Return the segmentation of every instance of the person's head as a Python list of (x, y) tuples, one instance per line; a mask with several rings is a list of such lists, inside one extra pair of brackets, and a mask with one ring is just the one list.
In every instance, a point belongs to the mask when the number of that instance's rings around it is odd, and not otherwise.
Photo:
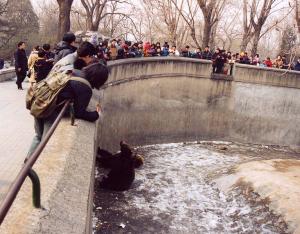
[(201, 51), (201, 48), (197, 48), (196, 51), (198, 53), (202, 52)]
[(17, 44), (17, 47), (20, 49), (25, 49), (26, 47), (25, 42), (21, 41)]
[(279, 56), (278, 54), (277, 59), (280, 60), (282, 59), (280, 54)]
[(186, 45), (185, 49), (188, 51), (190, 49), (189, 45)]
[(38, 52), (38, 57), (41, 58), (45, 58), (46, 54), (47, 53), (43, 50), (41, 48)]
[(173, 45), (172, 48), (172, 50), (176, 50), (176, 45)]
[(78, 57), (85, 61), (86, 64), (89, 64), (93, 59), (96, 54), (96, 48), (90, 42), (84, 41), (86, 42), (81, 43), (78, 49), (77, 48), (77, 53)]
[(216, 48), (215, 52), (218, 53), (220, 53), (220, 49), (218, 48)]
[(121, 141), (120, 144), (121, 156), (126, 157), (131, 157), (133, 152), (132, 148), (124, 141)]
[(90, 83), (92, 87), (93, 88), (98, 89), (107, 81), (109, 73), (107, 66), (100, 62), (96, 62), (98, 63), (93, 63), (89, 65), (82, 69), (86, 78)]
[(210, 51), (209, 50), (209, 46), (206, 46), (205, 49), (206, 52)]
[(70, 32), (66, 32), (68, 33), (65, 33), (62, 40), (65, 42), (66, 42), (71, 45), (73, 45), (75, 43), (76, 37), (74, 34), (75, 33)]
[(44, 44), (42, 48), (43, 48), (44, 51), (50, 51), (51, 47), (50, 44)]
[(255, 57), (258, 58), (259, 58), (259, 54), (256, 54)]
[(40, 50), (40, 46), (38, 45), (34, 47), (33, 50), (34, 51), (39, 51)]
[(270, 57), (267, 57), (267, 61), (270, 61)]
[(75, 68), (73, 69), (81, 70), (85, 67), (87, 66), (87, 65), (83, 59), (77, 58), (74, 62), (73, 67)]

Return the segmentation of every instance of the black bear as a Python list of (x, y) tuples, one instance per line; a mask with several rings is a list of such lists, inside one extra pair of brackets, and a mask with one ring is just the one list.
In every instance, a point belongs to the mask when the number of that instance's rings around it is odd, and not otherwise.
[(100, 163), (102, 167), (111, 169), (106, 177), (104, 177), (100, 183), (100, 187), (103, 188), (112, 190), (121, 191), (128, 190), (135, 178), (135, 169), (143, 165), (143, 159), (141, 156), (134, 153), (130, 146), (123, 141), (121, 141), (120, 144), (121, 151), (114, 155), (107, 151), (102, 149), (98, 148), (98, 152), (97, 159)]

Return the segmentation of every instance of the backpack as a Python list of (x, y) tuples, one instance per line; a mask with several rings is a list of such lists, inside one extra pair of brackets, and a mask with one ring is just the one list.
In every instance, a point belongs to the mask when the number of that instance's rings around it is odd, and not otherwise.
[(91, 86), (89, 82), (83, 78), (75, 77), (70, 74), (65, 73), (61, 72), (54, 72), (43, 80), (39, 82), (35, 85), (29, 88), (26, 97), (26, 107), (34, 117), (39, 118), (45, 118), (51, 115), (55, 109), (59, 106), (64, 103), (57, 103), (57, 99), (58, 95), (63, 89), (67, 84), (69, 80), (73, 80), (78, 81), (87, 85), (92, 90)]

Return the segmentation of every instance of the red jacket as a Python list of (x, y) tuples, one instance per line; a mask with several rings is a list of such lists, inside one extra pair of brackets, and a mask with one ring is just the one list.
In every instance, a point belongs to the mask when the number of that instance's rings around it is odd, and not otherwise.
[(265, 60), (264, 64), (268, 67), (272, 67), (272, 61), (268, 60)]

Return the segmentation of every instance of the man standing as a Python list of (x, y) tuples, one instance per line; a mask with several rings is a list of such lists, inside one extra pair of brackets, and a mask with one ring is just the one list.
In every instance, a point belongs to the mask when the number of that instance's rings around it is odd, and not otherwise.
[(22, 41), (18, 43), (18, 48), (16, 52), (14, 53), (15, 63), (15, 69), (17, 77), (17, 79), (16, 83), (19, 90), (22, 90), (22, 83), (24, 80), (26, 76), (26, 74), (28, 70), (28, 62), (25, 50), (26, 46), (24, 42)]

